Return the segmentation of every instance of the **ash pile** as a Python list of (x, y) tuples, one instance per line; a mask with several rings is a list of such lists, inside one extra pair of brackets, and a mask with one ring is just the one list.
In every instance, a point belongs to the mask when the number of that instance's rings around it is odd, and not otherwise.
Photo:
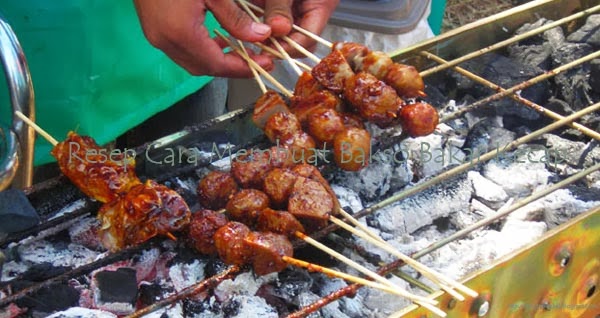
[[(434, 135), (406, 140), (372, 153), (369, 166), (358, 172), (331, 171), (327, 176), (343, 207), (355, 213), (429, 180), (454, 167), (467, 162), (476, 163), (468, 172), (446, 179), (411, 196), (388, 205), (360, 219), (365, 225), (399, 250), (410, 255), (490, 215), (513, 202), (559, 181), (571, 174), (600, 161), (600, 149), (597, 142), (570, 128), (555, 131), (509, 152), (500, 151), (510, 142), (550, 123), (549, 119), (513, 100), (503, 98), (441, 124)], [(53, 283), (1, 309), (3, 316), (56, 317), (115, 317), (132, 313), (223, 271), (228, 267), (219, 260), (199, 255), (180, 242), (160, 241), (149, 245), (134, 255), (62, 282)], [(547, 231), (600, 203), (600, 172), (587, 175), (584, 180), (554, 192), (516, 211), (506, 218), (426, 255), (419, 260), (424, 264), (453, 278), (458, 279), (539, 238)], [(347, 285), (344, 281), (289, 266), (285, 271), (258, 277), (249, 270), (222, 282), (214, 288), (151, 313), (144, 317), (280, 317), (285, 316)], [(98, 223), (93, 216), (80, 216), (64, 226), (10, 245), (4, 250), (6, 258), (2, 271), (2, 297), (109, 256), (97, 240)], [(594, 15), (572, 33), (556, 28), (511, 46), (504, 52), (490, 53), (460, 65), (506, 88), (600, 49), (600, 15)], [(519, 92), (521, 96), (560, 114), (570, 114), (600, 100), (600, 60), (596, 59)], [(442, 117), (491, 94), (490, 90), (453, 71), (449, 70), (426, 79), (428, 100), (434, 105), (443, 105)], [(362, 288), (352, 297), (345, 297), (322, 308), (309, 317), (385, 317), (409, 304), (402, 299), (370, 288)], [(366, 242), (343, 231), (335, 231), (323, 239), (324, 243), (372, 270), (394, 259), (389, 254)], [(199, 180), (209, 169), (202, 168), (189, 175), (171, 178), (166, 184), (182, 194), (192, 209), (198, 206), (195, 190)], [(356, 271), (311, 248), (302, 248), (295, 252), (297, 257), (355, 275)], [(600, 129), (600, 115), (591, 114), (581, 118), (580, 123), (595, 130)], [(388, 277), (396, 284), (418, 294), (428, 294), (393, 274)], [(395, 132), (370, 127), (373, 136), (380, 141)], [(499, 155), (487, 162), (477, 162), (481, 154), (497, 150)], [(549, 22), (541, 20), (516, 31), (521, 33)], [(78, 208), (78, 202), (58, 213), (68, 213)], [(421, 280), (417, 273), (405, 267), (404, 273)]]

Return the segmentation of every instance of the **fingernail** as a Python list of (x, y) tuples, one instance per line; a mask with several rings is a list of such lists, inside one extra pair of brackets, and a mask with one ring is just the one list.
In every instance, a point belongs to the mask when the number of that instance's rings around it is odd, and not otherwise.
[(270, 26), (269, 26), (265, 24), (254, 22), (252, 22), (251, 27), (252, 31), (256, 33), (261, 35), (265, 35), (269, 33), (271, 29)]

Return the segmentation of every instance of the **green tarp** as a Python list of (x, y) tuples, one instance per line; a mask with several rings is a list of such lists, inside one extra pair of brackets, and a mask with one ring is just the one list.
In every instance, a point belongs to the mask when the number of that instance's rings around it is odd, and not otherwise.
[[(24, 50), (31, 74), (35, 93), (37, 123), (60, 141), (70, 129), (82, 134), (92, 136), (100, 145), (108, 142), (189, 94), (197, 90), (210, 81), (210, 76), (194, 77), (175, 64), (163, 53), (149, 44), (144, 36), (131, 0), (0, 0), (0, 12), (14, 30)], [(49, 154), (52, 146), (39, 137), (36, 141), (35, 165), (49, 162), (53, 159)], [(11, 119), (8, 92), (2, 75), (0, 118), (3, 124), (8, 124)], [(219, 24), (210, 15), (207, 19), (207, 25), (211, 31)]]

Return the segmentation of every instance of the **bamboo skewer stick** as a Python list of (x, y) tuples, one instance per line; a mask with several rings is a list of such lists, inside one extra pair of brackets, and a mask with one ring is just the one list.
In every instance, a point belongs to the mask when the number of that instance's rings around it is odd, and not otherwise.
[(303, 47), (295, 41), (290, 38), (284, 35), (283, 40), (284, 40), (291, 46), (299, 51), (305, 55), (316, 63), (318, 63), (322, 60), (314, 54)]
[[(331, 42), (297, 25), (293, 24), (292, 23), (292, 28), (301, 33), (326, 46), (331, 48), (333, 45)], [(246, 4), (247, 6), (256, 11), (260, 13), (264, 13), (264, 10), (258, 6), (255, 5), (245, 0), (238, 0), (238, 2)]]
[(394, 289), (395, 289), (395, 294), (402, 296), (427, 309), (441, 317), (445, 317), (447, 314), (435, 306), (438, 302), (429, 298), (424, 297), (412, 294), (392, 283), (383, 277), (339, 253), (304, 234), (300, 232), (295, 232), (296, 236), (309, 244), (314, 246), (325, 252), (373, 279), (378, 282)]
[[(270, 47), (258, 42), (254, 43), (252, 43), (261, 49), (281, 59), (284, 59), (283, 55), (277, 51)], [(292, 61), (302, 68), (306, 70), (307, 71), (311, 71), (312, 69), (313, 68), (304, 63), (295, 59), (292, 59)]]
[[(271, 42), (283, 56), (284, 58), (291, 66), (298, 75), (302, 75), (302, 72), (298, 66), (293, 62), (293, 60), (277, 40), (273, 37), (268, 37)], [(260, 22), (260, 20), (248, 6), (246, 2), (239, 1), (241, 2), (239, 2), (242, 7), (252, 18), (255, 22)]]
[[(260, 89), (263, 94), (267, 92), (267, 89), (264, 83), (260, 77), (260, 76), (254, 67), (249, 66), (250, 68), (256, 81), (259, 86)], [(246, 58), (250, 58), (247, 52), (245, 47), (242, 42), (243, 41), (237, 40), (238, 44), (241, 48)]]
[(39, 126), (21, 112), (19, 111), (15, 111), (15, 115), (16, 115), (35, 130), (36, 132), (49, 142), (52, 146), (56, 146), (59, 142)]
[(232, 49), (243, 58), (250, 64), (251, 68), (255, 68), (260, 73), (275, 86), (284, 94), (289, 98), (293, 96), (293, 93), (291, 92), (280, 83), (252, 59), (244, 55), (243, 51), (232, 43), (230, 39), (224, 36), (222, 33), (215, 29), (214, 32), (224, 40), (225, 40)]
[(348, 225), (341, 220), (332, 216), (331, 221), (348, 231), (366, 240), (389, 253), (397, 257), (420, 272), (424, 276), (440, 286), (444, 290), (459, 300), (465, 300), (460, 294), (456, 294), (454, 291), (447, 287), (448, 286), (461, 291), (472, 297), (477, 297), (478, 293), (471, 289), (463, 285), (440, 273), (438, 273), (415, 260), (397, 250), (388, 243), (379, 238), (379, 240), (374, 239), (368, 235)]

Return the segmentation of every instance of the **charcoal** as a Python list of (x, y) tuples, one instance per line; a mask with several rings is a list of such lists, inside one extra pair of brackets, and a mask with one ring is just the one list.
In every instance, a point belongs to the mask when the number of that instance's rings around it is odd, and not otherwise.
[(18, 189), (7, 189), (0, 192), (0, 232), (5, 233), (14, 233), (28, 229), (40, 223), (40, 218), (23, 191)]
[(497, 125), (494, 119), (487, 118), (476, 123), (467, 136), (465, 143), (462, 149), (471, 157), (476, 157), (493, 150), (502, 149), (509, 143), (516, 139), (515, 133)]
[[(487, 79), (503, 88), (509, 88), (521, 83), (537, 75), (541, 74), (543, 70), (536, 66), (519, 62), (505, 56), (497, 54), (489, 53), (479, 58), (468, 61), (464, 63), (464, 68)], [(499, 100), (493, 101), (481, 108), (492, 108), (497, 115), (512, 114), (525, 119), (533, 120), (537, 119), (541, 116), (535, 111), (510, 98), (505, 97)], [(538, 104), (544, 104), (546, 100), (550, 97), (550, 88), (548, 82), (542, 82), (524, 89), (519, 92), (520, 96)], [(464, 90), (464, 94), (470, 94), (477, 99), (482, 99), (496, 93), (487, 87), (477, 84), (469, 80), (471, 83), (458, 88)], [(451, 76), (461, 82), (466, 80), (464, 76), (457, 73)]]
[(469, 171), (467, 175), (472, 183), (474, 191), (474, 196), (488, 205), (493, 208), (498, 208), (508, 199), (508, 195), (500, 186), (488, 179), (482, 176), (479, 172), (475, 171)]
[(138, 294), (138, 290), (136, 278), (136, 271), (131, 268), (119, 268), (114, 271), (102, 271), (95, 274), (94, 279), (97, 290), (95, 292), (95, 300), (97, 307), (103, 309), (120, 314), (130, 313), (134, 310), (136, 301)]
[(211, 277), (215, 275), (219, 274), (226, 270), (228, 267), (228, 265), (224, 263), (221, 259), (217, 258), (212, 258), (207, 261), (207, 262), (204, 269), (205, 275), (207, 277)]
[(147, 306), (152, 304), (164, 298), (164, 295), (169, 291), (156, 282), (152, 284), (141, 284), (139, 287), (139, 294), (138, 298), (141, 304)]
[(45, 263), (34, 264), (30, 266), (28, 270), (21, 275), (22, 279), (34, 282), (41, 282), (50, 278), (58, 276), (66, 272), (71, 269), (71, 267), (65, 266), (54, 266), (50, 263), (44, 262)]
[(600, 59), (595, 59), (591, 61), (589, 65), (590, 69), (590, 81), (589, 83), (591, 87), (594, 92), (600, 94)]
[(573, 42), (582, 43), (586, 43), (596, 48), (600, 47), (600, 15), (596, 14), (588, 17), (585, 24), (580, 28), (576, 31), (570, 34), (567, 38), (568, 41)]
[[(581, 67), (577, 67), (558, 74), (554, 79), (558, 93), (568, 103), (577, 111), (593, 103), (593, 98), (590, 96), (591, 88), (588, 80), (590, 72), (589, 66), (584, 63)], [(591, 54), (594, 50), (590, 45), (583, 43), (566, 43), (554, 51), (552, 55), (554, 67), (566, 64), (584, 56)]]
[(600, 146), (595, 142), (586, 143), (568, 140), (569, 139), (562, 138), (553, 134), (546, 134), (541, 137), (547, 148), (553, 150), (548, 152), (548, 153), (553, 163), (565, 163), (575, 168), (589, 167), (600, 160)]
[(214, 297), (208, 299), (200, 302), (192, 299), (187, 299), (183, 300), (183, 309), (184, 317), (198, 317), (196, 318), (205, 317), (222, 317), (222, 310), (221, 303), (217, 302)]
[[(560, 27), (556, 27), (546, 31), (539, 35), (532, 36), (525, 39), (520, 42), (519, 41), (519, 45), (540, 45), (545, 43), (549, 43), (552, 47), (556, 47), (562, 44), (565, 40), (564, 33)], [(519, 35), (539, 28), (545, 25), (552, 23), (554, 21), (542, 18), (533, 23), (526, 23), (520, 27), (515, 31), (515, 35)]]
[(277, 312), (274, 308), (267, 304), (263, 298), (255, 296), (237, 295), (234, 298), (226, 302), (223, 306), (223, 311), (226, 317), (244, 318), (249, 317), (274, 318), (278, 318), (279, 316)]
[(270, 284), (266, 284), (261, 286), (255, 295), (265, 299), (266, 303), (277, 311), (280, 317), (287, 316), (290, 312), (286, 303), (286, 300), (282, 298), (277, 296), (276, 287)]
[(516, 45), (509, 47), (509, 52), (510, 56), (518, 61), (523, 64), (532, 65), (537, 67), (543, 70), (547, 70), (551, 68), (551, 56), (553, 49), (549, 44), (546, 43), (541, 45)]
[(301, 293), (307, 291), (313, 285), (313, 280), (311, 276), (305, 270), (293, 269), (287, 269), (279, 273), (279, 281), (275, 289), (276, 295), (288, 301), (290, 301)]
[(63, 284), (53, 284), (53, 285), (42, 288), (29, 296), (17, 300), (16, 303), (19, 307), (29, 308), (31, 311), (45, 313), (50, 313), (67, 309), (78, 305), (79, 297), (79, 292), (73, 287)]

